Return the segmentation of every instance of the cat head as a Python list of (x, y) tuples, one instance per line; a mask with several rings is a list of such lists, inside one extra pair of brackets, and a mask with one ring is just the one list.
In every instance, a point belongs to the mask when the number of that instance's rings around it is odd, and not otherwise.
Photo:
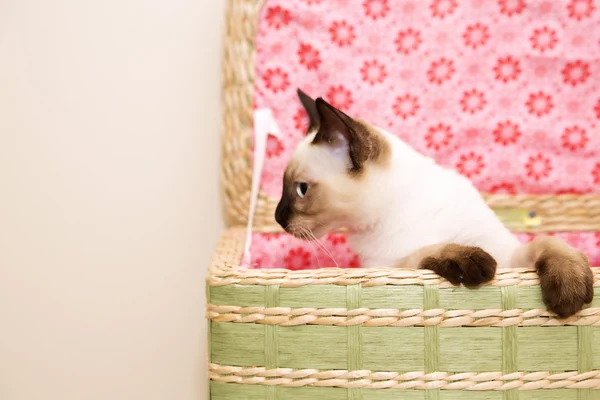
[(381, 170), (386, 168), (390, 158), (390, 145), (378, 129), (351, 117), (331, 105), (321, 98), (313, 99), (298, 89), (299, 98), (309, 117), (309, 125), (306, 137), (298, 144), (284, 173), (282, 196), (277, 207), (275, 215), (276, 221), (288, 232), (299, 238), (310, 239), (322, 236), (341, 227), (352, 228), (362, 224), (364, 218), (359, 211), (367, 209), (364, 204), (373, 193), (369, 193), (370, 188)]

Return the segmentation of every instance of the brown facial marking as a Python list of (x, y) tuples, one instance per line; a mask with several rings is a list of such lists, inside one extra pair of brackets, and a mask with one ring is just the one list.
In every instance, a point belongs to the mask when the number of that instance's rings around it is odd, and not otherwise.
[(296, 233), (292, 230), (298, 218), (308, 218), (317, 221), (319, 216), (324, 210), (324, 195), (320, 189), (319, 183), (311, 183), (307, 192), (304, 198), (297, 197), (296, 187), (300, 180), (298, 172), (294, 165), (290, 164), (284, 173), (282, 196), (277, 207), (275, 215), (275, 219), (283, 228), (291, 233)]
[(290, 220), (293, 215), (293, 203), (294, 199), (290, 191), (290, 183), (287, 172), (284, 176), (283, 185), (282, 196), (276, 208), (275, 215), (275, 219), (280, 226), (284, 229), (287, 230)]
[(539, 277), (543, 300), (547, 307), (561, 318), (566, 318), (574, 314), (582, 308), (584, 304), (590, 303), (593, 299), (594, 294), (593, 283), (593, 276), (586, 255), (564, 244), (550, 238), (539, 237), (531, 243), (533, 250), (538, 254), (535, 265)]
[(442, 247), (437, 253), (422, 259), (419, 268), (431, 270), (455, 285), (462, 284), (466, 286), (477, 286), (493, 279), (496, 271), (497, 263), (490, 255), (479, 247), (465, 246), (454, 244), (449, 244)]
[(358, 125), (362, 128), (363, 132), (360, 134), (369, 139), (365, 140), (365, 146), (366, 150), (362, 150), (368, 152), (367, 159), (380, 165), (384, 165), (389, 162), (391, 155), (390, 147), (388, 141), (375, 129), (366, 123), (361, 121), (356, 121)]

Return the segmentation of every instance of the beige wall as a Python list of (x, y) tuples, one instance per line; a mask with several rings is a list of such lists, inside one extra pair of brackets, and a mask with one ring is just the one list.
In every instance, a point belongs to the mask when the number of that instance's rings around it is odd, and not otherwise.
[(203, 276), (222, 225), (218, 186), (219, 133), (220, 129), (219, 64), (224, 0), (0, 0), (0, 400), (140, 399), (205, 399), (205, 337)]

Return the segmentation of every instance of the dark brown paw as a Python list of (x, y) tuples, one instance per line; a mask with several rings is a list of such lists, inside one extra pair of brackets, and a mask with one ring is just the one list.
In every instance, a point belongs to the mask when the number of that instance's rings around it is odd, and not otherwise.
[(539, 257), (535, 265), (539, 276), (543, 299), (548, 309), (554, 312), (561, 318), (566, 318), (578, 312), (584, 305), (591, 302), (594, 296), (593, 281), (593, 276), (586, 256), (574, 250), (568, 251), (545, 250)]
[(497, 264), (496, 260), (486, 252), (478, 247), (465, 246), (453, 244), (449, 244), (444, 247), (438, 256), (425, 257), (421, 262), (420, 268), (429, 269), (433, 271), (450, 282), (455, 285), (462, 284), (470, 287), (480, 285), (493, 279), (495, 275)]

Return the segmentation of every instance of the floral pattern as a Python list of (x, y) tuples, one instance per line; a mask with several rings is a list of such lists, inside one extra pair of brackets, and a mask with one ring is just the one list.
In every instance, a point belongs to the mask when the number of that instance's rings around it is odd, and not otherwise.
[(293, 116), (294, 126), (295, 131), (304, 132), (308, 131), (307, 130), (309, 125), (309, 121), (308, 116), (303, 108), (299, 108)]
[(417, 50), (422, 42), (421, 35), (420, 31), (411, 28), (398, 32), (395, 42), (397, 52), (402, 53), (406, 55), (412, 52)]
[(482, 111), (487, 103), (484, 93), (476, 89), (470, 89), (472, 90), (465, 91), (460, 101), (462, 111), (467, 113), (474, 114), (477, 112)]
[(397, 97), (392, 107), (395, 115), (403, 119), (407, 119), (408, 117), (412, 117), (416, 115), (420, 107), (417, 97), (410, 94), (406, 94)]
[(309, 70), (316, 70), (321, 62), (320, 53), (319, 51), (309, 44), (301, 43), (297, 52), (299, 59), (300, 64), (305, 66)]
[(430, 66), (429, 70), (427, 72), (428, 77), (430, 82), (434, 84), (440, 85), (446, 81), (450, 80), (452, 76), (456, 71), (453, 61), (443, 57), (433, 61)]
[(271, 136), (269, 136), (266, 145), (266, 155), (270, 158), (279, 156), (284, 150), (283, 144), (282, 143)]
[(545, 27), (535, 29), (532, 34), (530, 38), (531, 44), (533, 49), (537, 50), (542, 53), (554, 49), (558, 42), (557, 34), (556, 30), (552, 29), (547, 26), (543, 26)]
[[(312, 96), (321, 96), (350, 115), (369, 121), (395, 134), (422, 153), (470, 178), (478, 189), (486, 193), (529, 194), (600, 193), (600, 57), (600, 0), (404, 0), (265, 0), (258, 27), (256, 47), (254, 104), (256, 108), (271, 107), (283, 137), (268, 139), (261, 188), (272, 199), (280, 196), (283, 170), (296, 144), (306, 133), (308, 118), (297, 99), (295, 90), (299, 87)], [(359, 261), (349, 248), (343, 235), (331, 235), (321, 240), (336, 262), (316, 245), (300, 241), (288, 235), (256, 235), (252, 250), (254, 262), (263, 267), (315, 268), (336, 265), (357, 268)], [(600, 233), (556, 233), (581, 248), (600, 266)], [(525, 242), (535, 235), (517, 235)]]
[(533, 156), (530, 156), (525, 166), (527, 172), (527, 176), (531, 178), (536, 181), (549, 176), (549, 175), (552, 170), (551, 160), (547, 157), (541, 153), (539, 153)]
[(326, 98), (333, 106), (337, 108), (346, 110), (350, 108), (353, 103), (352, 95), (351, 91), (347, 89), (342, 85), (332, 86), (327, 92)]
[(375, 20), (380, 19), (378, 18), (383, 18), (389, 13), (390, 9), (389, 5), (388, 0), (364, 0), (363, 5), (365, 15)]
[(525, 0), (499, 0), (498, 3), (500, 8), (500, 12), (506, 16), (510, 17), (521, 14), (524, 10), (526, 6)]
[[(332, 234), (320, 240), (326, 251), (313, 243), (302, 241), (287, 234), (268, 234), (254, 233), (252, 238), (253, 243), (251, 267), (256, 268), (270, 269), (277, 268), (284, 268), (292, 270), (301, 270), (330, 267), (351, 268), (361, 268), (359, 257), (352, 252), (343, 234)], [(562, 232), (549, 234), (561, 238), (572, 245), (582, 249), (600, 249), (600, 233), (588, 232), (578, 233)], [(526, 233), (516, 234), (521, 243), (527, 243), (534, 239), (537, 235)], [(587, 252), (593, 265), (600, 266), (600, 258), (592, 252)], [(511, 193), (509, 187), (499, 189), (498, 193)]]
[(448, 146), (453, 136), (450, 125), (445, 125), (440, 123), (439, 125), (429, 127), (427, 134), (425, 138), (427, 145), (427, 147), (436, 150), (438, 150), (443, 147)]
[(286, 269), (294, 270), (309, 269), (312, 264), (312, 254), (308, 252), (302, 247), (298, 247), (290, 250), (283, 260)]
[(339, 46), (341, 47), (350, 45), (356, 37), (354, 33), (354, 27), (350, 25), (345, 21), (334, 21), (329, 28), (329, 32), (331, 36), (331, 40)]
[(433, 17), (442, 19), (450, 15), (455, 11), (458, 6), (458, 0), (433, 0), (430, 5), (430, 9)]
[(574, 86), (585, 83), (591, 76), (589, 64), (580, 60), (575, 61), (566, 63), (566, 64), (562, 71), (563, 81), (567, 84)]
[(363, 65), (360, 70), (361, 76), (363, 81), (371, 85), (375, 85), (377, 83), (382, 83), (387, 76), (385, 65), (381, 64), (376, 60), (369, 61), (365, 61)]
[(465, 46), (475, 49), (484, 45), (490, 38), (489, 28), (485, 25), (479, 22), (468, 26), (463, 34)]
[(514, 185), (510, 183), (500, 183), (491, 187), (490, 192), (490, 193), (495, 194), (508, 194), (512, 195), (516, 194), (516, 190), (515, 185)]
[(290, 83), (288, 74), (278, 67), (273, 69), (268, 69), (263, 76), (265, 83), (266, 88), (275, 93), (282, 91), (284, 91), (289, 87)]
[(565, 129), (561, 137), (563, 147), (572, 151), (584, 149), (589, 140), (587, 135), (586, 130), (576, 125), (565, 128)]
[(591, 17), (596, 8), (593, 0), (571, 0), (568, 5), (568, 13), (569, 17), (575, 19), (580, 20)]
[(267, 8), (266, 14), (265, 18), (269, 26), (275, 29), (279, 29), (289, 24), (291, 20), (291, 16), (290, 12), (286, 9), (278, 5), (276, 6)]
[(502, 82), (507, 83), (507, 82), (517, 80), (519, 75), (522, 71), (520, 67), (520, 63), (519, 60), (511, 56), (506, 56), (498, 59), (496, 64), (494, 68), (495, 79)]
[(595, 184), (600, 185), (600, 163), (597, 163), (594, 168), (592, 172), (593, 179)]
[(541, 91), (530, 94), (526, 103), (527, 108), (529, 113), (538, 117), (549, 114), (554, 106), (554, 104), (550, 95)]
[(474, 152), (469, 152), (469, 153), (461, 155), (459, 161), (456, 166), (457, 170), (462, 174), (470, 178), (481, 173), (483, 168), (485, 167), (483, 156)]
[(494, 138), (495, 142), (505, 146), (516, 143), (519, 138), (522, 134), (519, 129), (518, 125), (508, 120), (503, 122), (499, 122), (493, 131)]

